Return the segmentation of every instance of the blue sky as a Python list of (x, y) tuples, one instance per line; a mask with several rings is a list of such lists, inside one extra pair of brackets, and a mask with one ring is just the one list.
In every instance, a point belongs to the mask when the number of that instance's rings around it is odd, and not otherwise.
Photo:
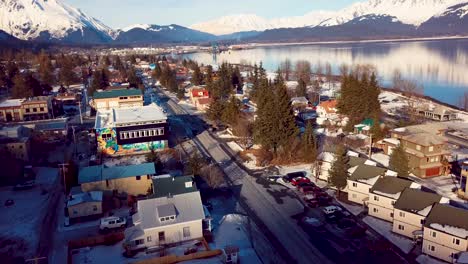
[(69, 4), (100, 20), (111, 27), (117, 28), (139, 23), (162, 24), (171, 24), (171, 23), (188, 26), (194, 23), (204, 21), (231, 14), (238, 14), (253, 13), (268, 18), (272, 18), (302, 15), (314, 10), (336, 10), (358, 1), (356, 0), (64, 0)]

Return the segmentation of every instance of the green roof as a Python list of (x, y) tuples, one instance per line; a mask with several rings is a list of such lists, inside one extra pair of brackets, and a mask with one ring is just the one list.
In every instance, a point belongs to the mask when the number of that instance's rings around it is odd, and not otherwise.
[(374, 166), (363, 164), (359, 165), (349, 178), (351, 180), (357, 180), (361, 179), (365, 180), (366, 179), (370, 179), (374, 178), (378, 176), (383, 176), (387, 169)]
[(103, 165), (99, 165), (86, 167), (80, 169), (78, 177), (78, 184), (107, 180), (140, 176), (149, 175), (153, 175), (156, 173), (154, 163), (145, 163), (141, 164), (124, 166), (107, 167)]
[(142, 94), (141, 90), (137, 89), (111, 89), (113, 90), (99, 91), (101, 92), (96, 91), (93, 95), (93, 98), (96, 99), (113, 98), (123, 96), (141, 96)]
[(427, 192), (416, 189), (406, 188), (402, 193), (399, 198), (393, 207), (397, 209), (415, 213), (424, 209), (427, 207), (439, 202), (442, 197), (438, 194)]
[(381, 193), (392, 194), (396, 194), (402, 192), (412, 184), (412, 181), (406, 179), (395, 177), (387, 176), (389, 177), (385, 177), (379, 178), (372, 188), (371, 187), (370, 192), (372, 192), (377, 191)]
[[(153, 178), (153, 193), (152, 198), (156, 198), (170, 196), (187, 193), (198, 191), (198, 190), (193, 180), (192, 176), (180, 176), (176, 177), (168, 176), (169, 177)], [(190, 183), (190, 184), (186, 186), (186, 183)]]

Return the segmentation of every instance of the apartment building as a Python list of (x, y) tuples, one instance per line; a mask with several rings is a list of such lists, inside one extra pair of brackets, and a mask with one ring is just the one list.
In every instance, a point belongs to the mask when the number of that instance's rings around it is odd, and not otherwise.
[(97, 111), (126, 108), (139, 107), (143, 107), (143, 95), (140, 89), (110, 89), (103, 91), (96, 91), (93, 95), (90, 105)]
[(421, 190), (408, 188), (403, 191), (401, 195), (394, 205), (394, 209), (393, 232), (414, 239), (418, 238), (422, 235), (423, 225), (426, 218), (435, 204), (440, 203), (447, 203), (448, 199), (444, 198), (437, 194), (423, 191)]
[(39, 97), (34, 97), (26, 99), (22, 102), (23, 120), (25, 121), (44, 120), (52, 118), (52, 97), (48, 96), (37, 96)]
[(452, 263), (467, 263), (465, 262), (461, 262), (460, 256), (468, 254), (468, 210), (458, 208), (445, 204), (435, 204), (428, 216), (424, 225), (424, 230), (422, 250), (424, 254)]
[(351, 176), (347, 179), (348, 197), (349, 201), (363, 205), (367, 205), (369, 198), (369, 194), (370, 190), (374, 185), (380, 177), (384, 176), (387, 170), (384, 168), (363, 164), (356, 167), (351, 171)]
[(419, 188), (421, 186), (407, 179), (396, 177), (380, 177), (374, 185), (370, 190), (368, 208), (369, 208), (368, 213), (371, 216), (391, 222), (393, 222), (394, 206), (396, 202), (400, 197), (401, 193), (407, 188)]

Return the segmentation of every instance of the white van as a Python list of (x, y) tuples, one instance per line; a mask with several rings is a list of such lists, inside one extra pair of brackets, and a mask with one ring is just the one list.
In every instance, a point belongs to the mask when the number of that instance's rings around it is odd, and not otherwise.
[(323, 211), (325, 215), (332, 214), (338, 211), (342, 211), (340, 207), (336, 206), (328, 206), (323, 208)]

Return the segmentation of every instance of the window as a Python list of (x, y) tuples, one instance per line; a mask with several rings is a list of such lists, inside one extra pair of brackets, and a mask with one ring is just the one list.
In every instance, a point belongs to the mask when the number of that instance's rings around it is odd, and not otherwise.
[(147, 132), (148, 133), (145, 129), (145, 131), (142, 131), (142, 133), (144, 137), (148, 136)]
[(33, 112), (37, 112), (37, 108), (33, 108)]
[(379, 201), (379, 197), (374, 195), (374, 201)]
[(42, 108), (41, 106), (40, 111), (43, 112), (44, 110), (43, 106)]
[(390, 213), (390, 217), (393, 218), (394, 214), (395, 213)]
[(160, 217), (160, 222), (164, 222), (165, 220), (165, 218), (163, 216), (161, 219)]
[(432, 146), (431, 145), (428, 149), (429, 152), (433, 152), (434, 151), (434, 147)]
[(150, 175), (147, 175), (147, 178), (148, 180), (152, 178), (151, 177)]
[(97, 211), (98, 209), (96, 205), (93, 205), (93, 211)]
[(428, 245), (428, 250), (434, 252), (435, 250), (435, 246), (431, 245)]
[(75, 210), (73, 210), (73, 214), (75, 214), (75, 215), (79, 213)]
[(26, 113), (29, 113), (30, 111), (29, 107), (28, 109), (27, 107), (25, 110)]
[(137, 239), (139, 240), (135, 240), (135, 245), (145, 244), (144, 243), (144, 239)]
[(394, 205), (395, 203), (395, 201), (391, 201), (391, 205)]
[(460, 245), (460, 240), (456, 238), (453, 238), (453, 244), (458, 245)]
[(136, 176), (136, 180), (141, 180), (141, 176)]
[(190, 237), (190, 227), (184, 227), (183, 230), (183, 237), (186, 238)]
[(377, 208), (373, 208), (373, 212), (376, 213), (378, 213), (378, 209)]
[(353, 182), (352, 186), (355, 187), (357, 187), (357, 183)]
[(416, 150), (421, 150), (421, 146), (420, 145), (416, 145)]
[(420, 223), (423, 225), (425, 224), (425, 219), (421, 219)]
[(403, 225), (398, 225), (398, 229), (400, 230), (404, 230), (405, 229)]
[(175, 220), (175, 216), (171, 216), (170, 218), (171, 220)]
[(152, 241), (152, 237), (150, 236), (147, 237), (147, 242), (151, 242)]
[(170, 219), (170, 217), (165, 217), (165, 221), (171, 220)]
[(405, 213), (403, 212), (399, 212), (399, 216), (403, 218), (405, 217)]
[(106, 186), (109, 187), (109, 181), (110, 180), (106, 179)]
[(431, 236), (435, 238), (437, 235), (438, 234), (434, 231), (432, 231), (431, 234)]

